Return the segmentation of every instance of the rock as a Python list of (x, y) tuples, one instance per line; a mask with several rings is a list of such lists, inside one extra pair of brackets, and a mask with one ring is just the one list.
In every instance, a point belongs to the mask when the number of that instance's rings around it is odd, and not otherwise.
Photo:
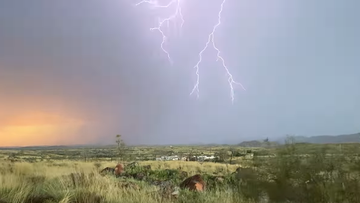
[(183, 181), (180, 185), (180, 188), (183, 189), (189, 189), (191, 191), (204, 191), (205, 189), (205, 183), (200, 174), (196, 174), (196, 175), (189, 177)]

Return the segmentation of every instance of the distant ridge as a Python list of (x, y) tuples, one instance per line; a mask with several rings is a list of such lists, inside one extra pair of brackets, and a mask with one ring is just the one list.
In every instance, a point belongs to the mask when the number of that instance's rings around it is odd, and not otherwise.
[[(302, 143), (325, 144), (348, 143), (360, 143), (360, 132), (355, 134), (333, 135), (306, 136), (291, 136), (296, 143)], [(41, 146), (18, 146), (4, 147), (0, 147), (0, 150), (22, 150), (20, 149), (29, 150), (39, 149), (46, 150), (66, 149), (85, 148), (96, 148), (113, 147), (117, 147), (113, 144), (91, 144), (87, 145), (63, 145)], [(274, 147), (280, 144), (285, 144), (286, 137), (281, 138), (272, 140), (271, 137), (268, 142), (256, 140), (248, 141), (244, 141), (238, 144), (238, 146), (249, 147)], [(130, 146), (200, 146), (198, 145), (205, 146), (228, 146), (231, 144), (201, 143), (191, 144), (179, 144), (145, 145), (146, 144), (138, 145), (127, 145)]]
[(360, 141), (360, 133), (358, 133), (354, 134), (340, 135), (335, 136), (323, 135), (319, 136), (305, 137), (295, 137), (295, 142), (298, 139), (302, 140), (303, 142), (320, 144), (333, 143), (359, 143)]
[[(296, 144), (297, 143), (301, 143), (322, 144), (327, 144), (348, 143), (360, 143), (360, 133), (355, 133), (355, 134), (333, 135), (307, 136), (290, 136)], [(284, 144), (287, 137), (282, 137), (282, 138), (267, 142), (258, 140), (244, 141), (238, 144), (238, 146), (247, 147), (274, 147), (280, 144)]]
[(238, 144), (238, 146), (245, 147), (275, 147), (279, 145), (279, 143), (278, 142), (268, 141), (263, 141), (253, 140), (251, 141), (245, 141)]
[[(343, 143), (360, 143), (360, 133), (356, 133), (354, 134), (334, 135), (330, 135), (310, 136), (293, 136), (295, 142), (298, 143), (304, 143), (323, 144)], [(278, 140), (279, 142), (284, 143), (286, 138), (282, 138)]]

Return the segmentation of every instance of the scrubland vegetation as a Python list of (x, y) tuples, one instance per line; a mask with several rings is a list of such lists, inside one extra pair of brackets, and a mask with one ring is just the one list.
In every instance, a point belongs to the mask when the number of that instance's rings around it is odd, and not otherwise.
[[(121, 157), (117, 157), (117, 147), (70, 149), (72, 148), (42, 149), (4, 150), (0, 151), (0, 202), (13, 203), (47, 202), (90, 203), (104, 202), (115, 203), (135, 203), (139, 202), (150, 203), (170, 202), (179, 203), (219, 203), (264, 202), (351, 203), (360, 202), (360, 144), (338, 144), (324, 145), (288, 143), (280, 146), (265, 148), (247, 148), (236, 146), (207, 146), (191, 147), (185, 146), (163, 147), (127, 147), (121, 153)], [(171, 153), (187, 155), (191, 153), (216, 154), (222, 157), (216, 162), (172, 161), (154, 161), (155, 155)], [(183, 171), (187, 172), (186, 176), (201, 174), (206, 184), (206, 190), (202, 192), (179, 189), (175, 196), (173, 192), (185, 178)], [(116, 178), (114, 174), (103, 174), (99, 173), (104, 167), (114, 167), (119, 162), (125, 165), (125, 174)], [(254, 154), (253, 159), (246, 159), (244, 155), (251, 149)], [(127, 168), (132, 161), (136, 161), (140, 164)], [(167, 187), (153, 182), (157, 182), (167, 182)], [(143, 167), (151, 165), (151, 169)]]

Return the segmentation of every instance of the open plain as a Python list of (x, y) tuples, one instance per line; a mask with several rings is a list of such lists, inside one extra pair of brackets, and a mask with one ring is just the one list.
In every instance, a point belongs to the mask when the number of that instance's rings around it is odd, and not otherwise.
[[(39, 147), (12, 149), (4, 149), (0, 151), (0, 203), (38, 203), (42, 202), (81, 203), (112, 202), (135, 203), (140, 202), (149, 203), (168, 202), (195, 203), (222, 202), (227, 203), (250, 202), (346, 202), (351, 203), (360, 201), (360, 162), (358, 158), (360, 148), (360, 144), (294, 144), (290, 143), (274, 147), (251, 148), (232, 146), (127, 146), (120, 150), (116, 146), (96, 147)], [(206, 160), (197, 159), (190, 161), (188, 157), (200, 157), (203, 156), (212, 156), (216, 159)], [(191, 180), (186, 183), (185, 179), (199, 174), (203, 185), (197, 180)], [(177, 156), (177, 160), (158, 160), (167, 156)], [(123, 167), (119, 173), (115, 174), (115, 166), (119, 163)]]

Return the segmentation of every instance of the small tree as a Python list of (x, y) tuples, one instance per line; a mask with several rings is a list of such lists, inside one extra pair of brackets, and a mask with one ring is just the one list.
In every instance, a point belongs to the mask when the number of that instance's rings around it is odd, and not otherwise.
[(125, 148), (126, 146), (124, 141), (122, 140), (121, 135), (117, 134), (119, 135), (116, 135), (116, 141), (117, 145), (118, 157), (123, 160), (125, 153)]
[(236, 149), (232, 147), (230, 147), (229, 152), (230, 153), (228, 153), (230, 157), (229, 162), (229, 164), (232, 164), (232, 161), (234, 156), (236, 152)]
[(216, 162), (225, 162), (230, 156), (228, 155), (230, 155), (226, 149), (224, 149), (215, 153), (215, 156), (219, 158), (216, 159)]
[(87, 162), (88, 158), (88, 150), (85, 148), (84, 147), (82, 153), (82, 157), (83, 157), (85, 162)]

